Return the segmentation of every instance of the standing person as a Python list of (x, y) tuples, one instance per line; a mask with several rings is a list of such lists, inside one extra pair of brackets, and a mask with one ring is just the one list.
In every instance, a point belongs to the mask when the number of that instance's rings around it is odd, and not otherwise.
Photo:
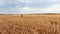
[(21, 17), (23, 17), (23, 14), (21, 14)]

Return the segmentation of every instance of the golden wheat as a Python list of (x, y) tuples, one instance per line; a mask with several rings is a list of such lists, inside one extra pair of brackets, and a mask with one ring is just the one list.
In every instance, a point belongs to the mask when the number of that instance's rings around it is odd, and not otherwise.
[(0, 34), (60, 34), (60, 15), (23, 15), (23, 17), (20, 16), (22, 15), (0, 15)]

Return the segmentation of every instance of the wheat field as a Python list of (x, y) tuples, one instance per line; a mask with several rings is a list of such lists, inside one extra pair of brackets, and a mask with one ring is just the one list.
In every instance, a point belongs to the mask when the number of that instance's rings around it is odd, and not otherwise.
[(0, 15), (0, 34), (60, 34), (60, 15), (23, 15), (23, 17), (20, 16), (22, 15)]

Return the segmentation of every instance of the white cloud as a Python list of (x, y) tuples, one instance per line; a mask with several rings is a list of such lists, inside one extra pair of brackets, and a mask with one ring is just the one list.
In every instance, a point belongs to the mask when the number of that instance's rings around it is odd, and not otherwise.
[[(40, 8), (36, 8), (28, 7), (25, 7), (21, 8), (16, 8), (15, 12), (16, 10), (18, 14), (31, 14), (38, 13), (42, 13), (41, 9), (42, 10), (44, 10)], [(15, 9), (15, 8), (14, 7), (14, 9)]]
[[(28, 7), (28, 6), (25, 6), (23, 7), (22, 8), (20, 7), (20, 8), (18, 6), (15, 6), (15, 8), (11, 8), (5, 11), (4, 10), (0, 12), (0, 13), (7, 13), (8, 12), (8, 13), (16, 13), (17, 14), (18, 13), (18, 14), (32, 14), (32, 13), (60, 13), (60, 5), (56, 3), (56, 4), (54, 2), (60, 2), (60, 0), (49, 0), (55, 4), (45, 8), (37, 8), (35, 7), (33, 8), (33, 7)], [(10, 2), (7, 1), (7, 2), (5, 0), (0, 0), (0, 5), (5, 5), (5, 4), (12, 3), (12, 2), (15, 3), (11, 0)], [(28, 2), (34, 2), (34, 0), (16, 0), (16, 2), (26, 2), (27, 4)], [(44, 1), (44, 0), (40, 0), (40, 1)], [(36, 1), (38, 2), (37, 0), (35, 0)], [(32, 6), (35, 5), (33, 4)], [(43, 7), (45, 7), (42, 5)], [(35, 3), (37, 3), (35, 2)], [(11, 1), (12, 1), (12, 2)], [(44, 2), (43, 2), (44, 3)], [(41, 4), (42, 4), (42, 3)], [(38, 5), (37, 5), (38, 6)], [(8, 11), (9, 11), (9, 12)]]
[(10, 4), (14, 4), (15, 2), (15, 0), (0, 0), (0, 6)]
[(25, 14), (23, 13), (27, 14), (31, 13), (29, 14), (36, 13), (60, 13), (60, 5), (52, 5), (51, 7), (45, 8), (36, 8), (26, 7), (18, 9), (19, 14), (21, 10), (21, 13)]
[[(17, 0), (15, 1), (22, 2), (32, 2), (37, 1), (35, 2), (40, 1), (45, 1), (45, 0)], [(46, 1), (55, 2), (60, 2), (60, 0), (47, 0)]]
[[(44, 8), (37, 8), (27, 7), (19, 8), (17, 7), (9, 9), (9, 11), (12, 11), (9, 13), (13, 13), (14, 15), (14, 13), (19, 14), (29, 14), (40, 13), (60, 13), (60, 5), (55, 4), (50, 7)], [(5, 13), (6, 13), (6, 12), (5, 11)]]
[(3, 1), (5, 0), (0, 0), (0, 5), (4, 5), (8, 2)]
[(15, 0), (18, 2), (26, 3), (35, 2), (37, 0), (33, 1), (35, 0)]
[(28, 0), (15, 0), (18, 2), (26, 2)]
[(23, 7), (23, 10), (35, 10), (35, 9), (28, 7)]
[(23, 14), (27, 14), (32, 13), (32, 11), (36, 10), (30, 7), (24, 7), (22, 8), (17, 8), (18, 13)]
[(60, 2), (60, 0), (49, 0), (52, 2)]
[(51, 7), (49, 7), (42, 10), (43, 11), (46, 13), (60, 13), (60, 5), (54, 5)]
[(11, 9), (7, 10), (11, 12), (6, 13), (8, 12), (0, 12), (1, 13), (8, 14), (8, 13), (12, 14), (28, 14), (41, 13), (60, 13), (60, 5), (53, 5), (53, 6), (46, 8), (35, 8), (29, 7), (17, 8), (18, 7), (14, 8), (9, 8)]

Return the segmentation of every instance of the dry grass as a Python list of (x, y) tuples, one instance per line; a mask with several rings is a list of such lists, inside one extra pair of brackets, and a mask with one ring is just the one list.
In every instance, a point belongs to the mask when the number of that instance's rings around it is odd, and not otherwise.
[(20, 16), (22, 15), (0, 15), (0, 34), (60, 34), (60, 15), (23, 15), (23, 17)]

